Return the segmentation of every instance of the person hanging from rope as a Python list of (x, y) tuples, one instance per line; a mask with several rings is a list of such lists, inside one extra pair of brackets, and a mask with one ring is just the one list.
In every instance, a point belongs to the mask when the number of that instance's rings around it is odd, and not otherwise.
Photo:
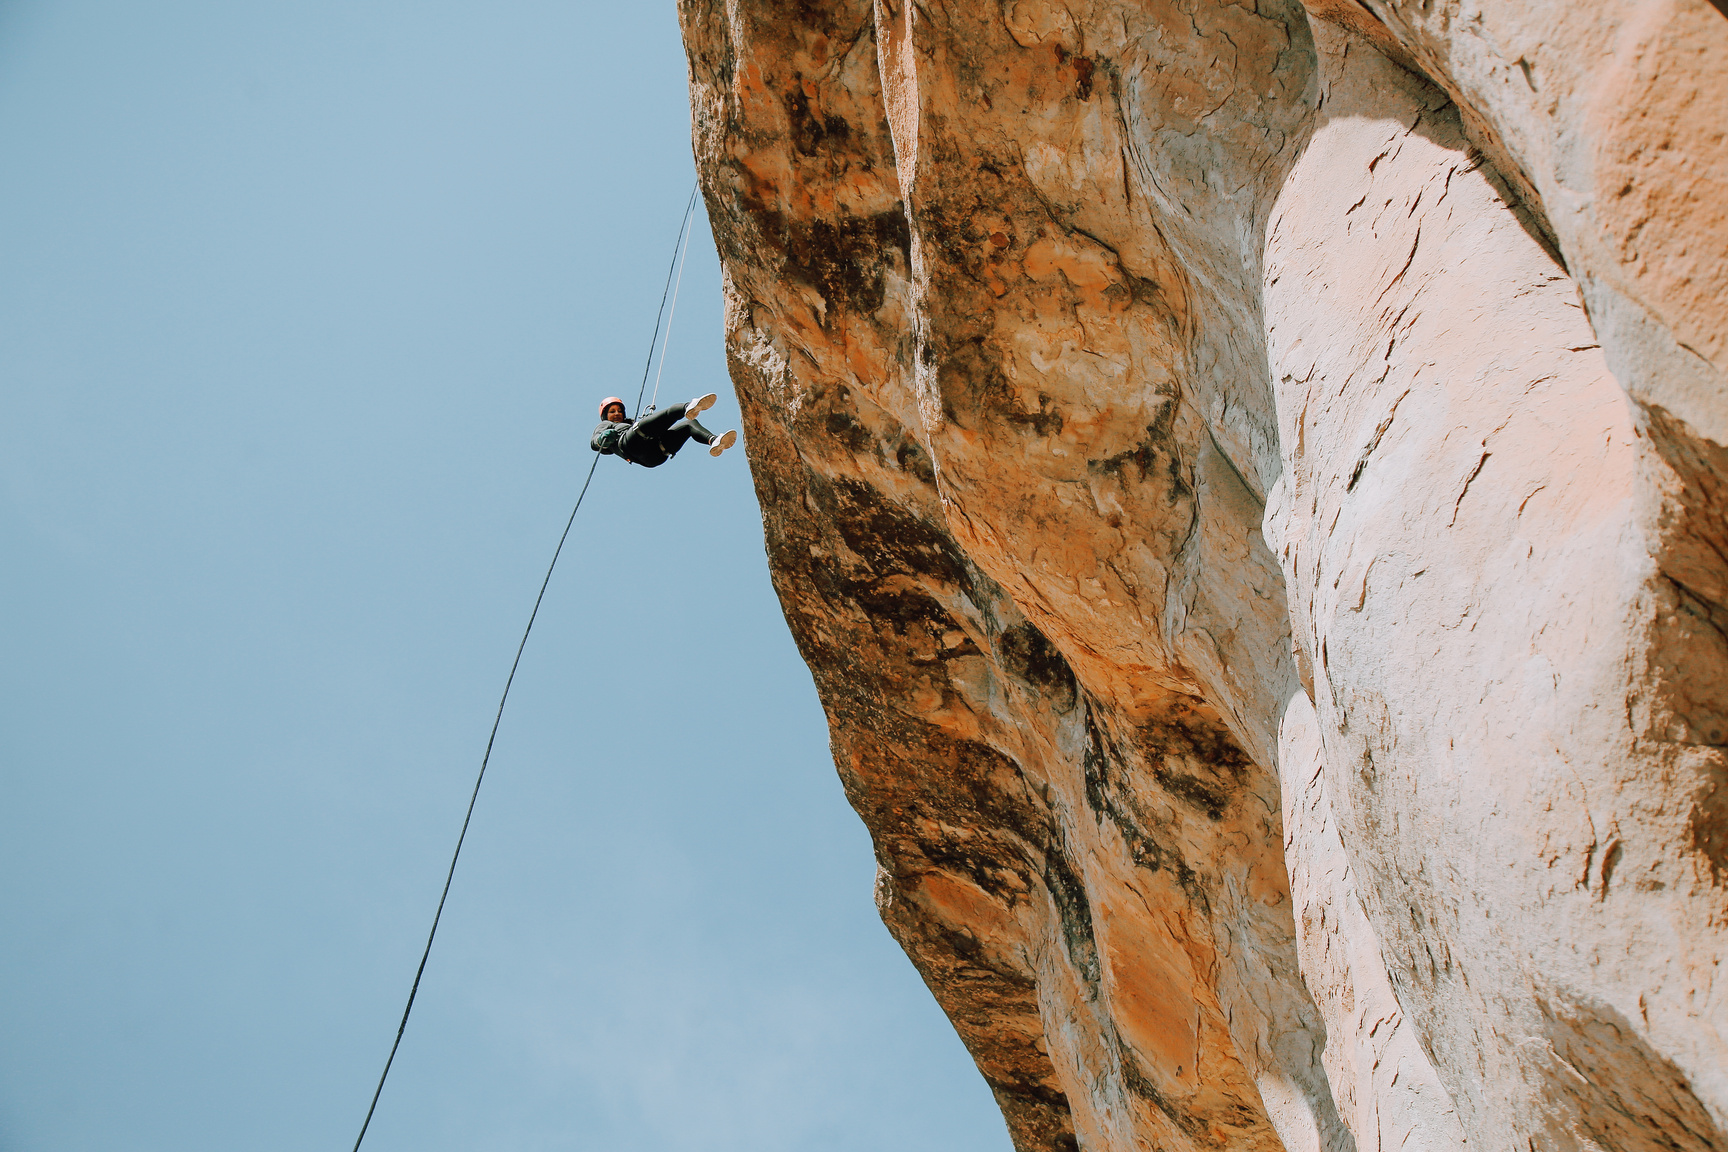
[(717, 394), (709, 393), (684, 404), (675, 404), (659, 410), (653, 408), (633, 421), (627, 416), (624, 401), (618, 397), (607, 397), (600, 405), (601, 421), (591, 436), (591, 449), (602, 454), (617, 455), (632, 463), (651, 468), (670, 460), (686, 442), (692, 439), (708, 447), (711, 456), (717, 457), (736, 443), (738, 434), (734, 429), (716, 435), (701, 425), (695, 417), (717, 403)]

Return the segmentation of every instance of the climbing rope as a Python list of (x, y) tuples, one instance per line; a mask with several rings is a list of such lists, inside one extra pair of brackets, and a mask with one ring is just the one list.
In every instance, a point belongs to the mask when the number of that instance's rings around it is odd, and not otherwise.
[(532, 610), (510, 670), (498, 707), (443, 887), (432, 924), (394, 1041), (354, 1147), (358, 1151), (371, 1122), (385, 1083), (398, 1050), (422, 979), (450, 889), (456, 867), (471, 820), (513, 680), (557, 561), (597, 468), (600, 457), (597, 453), (562, 533)]
[[(600, 455), (596, 453), (556, 547), (535, 601), (504, 686), (432, 923), (394, 1040), (353, 1149), (358, 1152), (373, 1118), (386, 1081), (401, 1043), (429, 958), (493, 748), (507, 700), (524, 651), (555, 568), (598, 466)], [(664, 366), (665, 343), (659, 342), (661, 317), (666, 314), (667, 297), (670, 292), (674, 312), (677, 292), (673, 285), (673, 272), (669, 269), (642, 382), (642, 390), (646, 389), (648, 371), (652, 368), (656, 343), (660, 343), (661, 372)], [(698, 191), (693, 187), (686, 207), (675, 250), (673, 266), (678, 269), (678, 286), (681, 287), (682, 255), (687, 246), (689, 229)], [(666, 336), (669, 343), (672, 319), (667, 316)], [(655, 392), (656, 398), (659, 384), (657, 376)], [(643, 394), (639, 391), (638, 408)]]
[[(642, 400), (646, 390), (649, 371), (653, 365), (656, 344), (660, 334), (660, 318), (665, 312), (668, 293), (672, 291), (674, 268), (678, 272), (677, 284), (681, 289), (681, 276), (683, 257), (689, 228), (695, 207), (699, 185), (693, 185), (690, 193), (674, 250), (673, 260), (668, 270), (667, 281), (657, 315), (655, 328), (650, 344), (650, 350), (636, 404), (636, 412), (640, 417)], [(664, 344), (661, 348), (661, 373), (664, 367)], [(657, 374), (655, 389), (656, 401), (659, 384), (659, 377)], [(670, 319), (667, 328), (667, 340), (670, 335)], [(675, 313), (676, 301), (674, 297), (672, 309)]]
[(677, 259), (677, 279), (672, 291), (671, 307), (667, 314), (666, 332), (662, 342), (658, 368), (656, 372), (654, 392), (650, 400), (650, 408), (654, 407), (657, 403), (658, 392), (666, 361), (666, 348), (669, 344), (671, 334), (681, 287), (681, 281), (690, 232), (688, 225), (694, 206), (694, 190), (686, 211), (686, 226), (682, 234), (682, 241)]

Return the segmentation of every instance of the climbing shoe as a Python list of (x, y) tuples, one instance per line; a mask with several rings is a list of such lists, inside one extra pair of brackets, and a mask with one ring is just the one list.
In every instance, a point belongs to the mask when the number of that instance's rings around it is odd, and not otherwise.
[(692, 418), (714, 406), (718, 398), (716, 393), (709, 393), (691, 400), (685, 407), (685, 416)]
[(710, 455), (717, 458), (727, 449), (733, 446), (737, 442), (738, 434), (736, 430), (729, 430), (716, 437), (709, 446)]

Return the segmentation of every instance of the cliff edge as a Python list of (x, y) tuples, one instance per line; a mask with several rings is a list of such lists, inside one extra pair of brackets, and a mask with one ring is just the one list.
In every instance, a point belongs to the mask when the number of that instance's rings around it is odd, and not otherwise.
[(725, 274), (727, 340), (777, 589), (828, 714), (837, 769), (877, 848), (879, 910), (961, 1033), (1021, 1149), (1696, 1150), (1728, 1148), (1728, 1007), (1716, 991), (1728, 898), (1728, 16), (1705, 0), (1535, 5), (1504, 0), (681, 0), (701, 183)]

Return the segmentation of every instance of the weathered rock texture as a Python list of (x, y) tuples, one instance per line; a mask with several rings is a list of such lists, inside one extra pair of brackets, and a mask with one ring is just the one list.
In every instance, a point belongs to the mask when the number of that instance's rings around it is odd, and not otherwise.
[(878, 847), (880, 910), (968, 1044), (1023, 1149), (1728, 1149), (1728, 1013), (1717, 987), (1728, 886), (1728, 18), (1704, 0), (1539, 5), (1500, 0), (727, 0), (682, 0), (702, 184), (727, 278), (727, 336), (778, 592), (828, 711), (839, 774)]

